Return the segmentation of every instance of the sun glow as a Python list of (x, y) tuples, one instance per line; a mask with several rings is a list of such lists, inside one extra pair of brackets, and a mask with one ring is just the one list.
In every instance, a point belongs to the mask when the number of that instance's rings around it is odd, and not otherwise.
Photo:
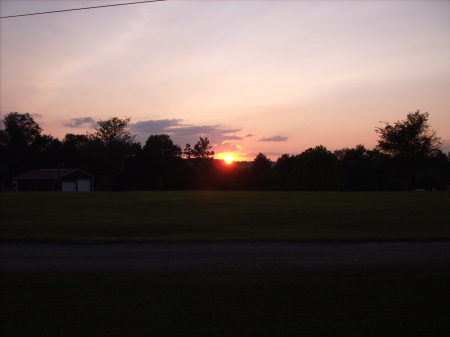
[(234, 158), (232, 156), (228, 155), (226, 156), (224, 156), (223, 159), (225, 162), (225, 163), (230, 164), (234, 161)]

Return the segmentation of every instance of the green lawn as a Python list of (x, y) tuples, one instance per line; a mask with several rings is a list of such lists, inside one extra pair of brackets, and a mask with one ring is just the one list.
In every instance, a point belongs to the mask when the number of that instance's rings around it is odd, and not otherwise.
[[(448, 336), (450, 331), (450, 273), (425, 274), (419, 273), (298, 275), (294, 273), (288, 275), (266, 274), (219, 275), (187, 274), (160, 275), (154, 274), (8, 272), (1, 275), (0, 293), (1, 313), (0, 336), (7, 336), (246, 336), (385, 336)], [(0, 193), (1, 221), (1, 240), (23, 242), (165, 242), (288, 241), (446, 240), (450, 239), (450, 193), (442, 192), (429, 193), (399, 192), (384, 193), (236, 192), (183, 192), (75, 193)]]
[(24, 275), (12, 273), (2, 276), (2, 326), (0, 331), (2, 336), (140, 336), (271, 336), (385, 336), (407, 337), (420, 336), (447, 336), (450, 331), (450, 292), (449, 288), (450, 274), (414, 275), (364, 275), (307, 276), (293, 275), (180, 275), (176, 276), (101, 274), (36, 274)]
[(134, 192), (112, 193), (103, 192), (83, 193), (37, 192), (0, 193), (1, 209), (1, 241), (44, 242), (180, 242), (271, 241), (285, 240), (298, 241), (333, 241), (444, 240), (450, 239), (450, 193), (441, 192), (240, 192), (199, 191), (179, 191), (175, 192)]

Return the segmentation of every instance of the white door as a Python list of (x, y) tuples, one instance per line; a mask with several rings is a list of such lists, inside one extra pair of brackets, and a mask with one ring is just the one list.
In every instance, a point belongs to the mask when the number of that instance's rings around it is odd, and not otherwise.
[(62, 184), (62, 191), (76, 191), (76, 181), (63, 181)]
[(91, 180), (78, 179), (78, 191), (91, 191)]

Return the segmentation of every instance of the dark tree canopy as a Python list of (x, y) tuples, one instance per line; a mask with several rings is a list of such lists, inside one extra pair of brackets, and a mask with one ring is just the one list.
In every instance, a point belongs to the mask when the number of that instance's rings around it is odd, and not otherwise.
[(102, 176), (99, 180), (100, 189), (113, 190), (123, 182), (123, 173), (126, 171), (128, 159), (138, 153), (141, 148), (140, 144), (134, 141), (135, 135), (131, 135), (127, 128), (130, 118), (120, 119), (116, 116), (104, 121), (98, 121), (99, 126), (94, 134), (90, 135), (90, 139), (85, 149), (86, 155), (90, 162), (90, 166), (95, 167), (96, 171), (93, 175)]
[(1, 143), (6, 145), (15, 147), (20, 146), (26, 146), (32, 144), (35, 140), (35, 139), (41, 135), (42, 129), (33, 119), (28, 113), (22, 114), (15, 112), (11, 112), (5, 116), (3, 120), (4, 126), (4, 130), (0, 130), (0, 139)]
[(198, 142), (194, 145), (194, 156), (198, 158), (207, 159), (209, 159), (213, 157), (215, 153), (213, 152), (215, 151), (211, 151), (212, 147), (207, 137), (204, 138), (200, 137)]
[(208, 144), (210, 143), (207, 137), (203, 138), (204, 137), (199, 137), (199, 141), (194, 145), (194, 148), (191, 148), (190, 144), (186, 144), (186, 149), (185, 147), (184, 153), (187, 158), (212, 159), (214, 155), (214, 151), (211, 151), (212, 146)]
[(92, 171), (86, 167), (88, 162), (87, 155), (87, 147), (90, 140), (89, 136), (85, 134), (77, 134), (67, 133), (62, 141), (62, 152), (61, 161), (66, 167), (81, 168), (87, 171)]
[(45, 144), (48, 139), (41, 139), (42, 128), (33, 119), (28, 113), (22, 114), (15, 112), (11, 112), (3, 118), (4, 129), (0, 131), (1, 160), (2, 164), (7, 166), (4, 170), (9, 171), (9, 175), (13, 176), (33, 168), (37, 165), (36, 158), (38, 157), (39, 149), (46, 146)]
[(296, 157), (292, 155), (287, 154), (283, 154), (282, 156), (278, 158), (276, 164), (274, 168), (278, 181), (278, 183), (283, 190), (288, 189), (289, 181), (290, 179), (293, 166), (295, 163)]
[(267, 156), (262, 153), (259, 153), (255, 158), (252, 163), (252, 168), (253, 170), (266, 171), (270, 170), (272, 166), (272, 162)]
[(428, 120), (429, 116), (428, 112), (422, 113), (417, 111), (414, 113), (409, 113), (406, 120), (395, 122), (393, 126), (386, 122), (384, 128), (379, 127), (375, 130), (380, 136), (377, 147), (382, 152), (393, 157), (394, 163), (393, 167), (400, 182), (399, 187), (402, 189), (407, 190), (420, 187), (418, 176), (422, 171), (426, 170), (427, 163), (430, 156), (437, 151), (440, 144), (440, 137), (437, 137), (436, 132), (429, 127)]
[(174, 144), (169, 135), (165, 134), (158, 135), (150, 135), (147, 140), (143, 148), (143, 152), (150, 156), (167, 157), (180, 157), (182, 152), (181, 148), (178, 145)]
[(375, 163), (367, 149), (363, 145), (359, 144), (354, 149), (346, 148), (334, 151), (334, 153), (341, 163), (344, 170), (344, 190), (372, 190), (376, 184), (374, 176), (374, 171)]
[(252, 162), (237, 162), (226, 166), (221, 160), (213, 158), (214, 152), (208, 138), (199, 137), (198, 141), (192, 148), (188, 143), (184, 151), (174, 143), (167, 134), (150, 135), (143, 147), (127, 129), (130, 118), (121, 119), (117, 117), (99, 121), (99, 127), (91, 134), (67, 134), (62, 141), (42, 133), (42, 129), (29, 114), (9, 113), (3, 117), (0, 133), (0, 190), (9, 190), (13, 188), (13, 180), (15, 176), (32, 169), (57, 168), (62, 164), (67, 168), (78, 168), (95, 176), (95, 190), (172, 190), (192, 189), (213, 190), (351, 190), (381, 190), (450, 189), (450, 156), (438, 149), (440, 139), (428, 124), (429, 114), (417, 112), (408, 114), (406, 120), (375, 128), (380, 137), (377, 147), (370, 150), (361, 145), (331, 152), (323, 146), (310, 148), (297, 155), (284, 154), (274, 163), (264, 153), (259, 153)]
[(62, 142), (63, 142), (64, 146), (75, 149), (80, 149), (86, 146), (86, 145), (89, 141), (89, 137), (86, 135), (82, 135), (69, 133), (65, 135), (65, 137)]
[(319, 191), (336, 190), (341, 189), (343, 182), (343, 172), (339, 159), (325, 147), (321, 145), (308, 149), (297, 156), (292, 171), (292, 184), (290, 188), (302, 190), (315, 190)]
[(378, 127), (374, 130), (379, 134), (380, 138), (378, 142), (377, 148), (383, 152), (395, 156), (399, 156), (407, 158), (421, 157), (429, 155), (439, 147), (440, 143), (440, 137), (437, 138), (436, 131), (431, 130), (428, 124), (429, 114), (428, 112), (422, 113), (419, 110), (413, 113), (408, 113), (406, 121), (398, 121), (391, 125), (384, 121), (385, 127)]
[(255, 158), (251, 164), (250, 177), (251, 184), (251, 188), (255, 190), (268, 190), (273, 189), (273, 181), (274, 183), (272, 168), (272, 162), (267, 156), (260, 152)]
[(183, 170), (185, 170), (185, 164), (181, 156), (182, 151), (178, 145), (174, 144), (169, 135), (164, 134), (158, 135), (150, 135), (142, 149), (135, 157), (133, 163), (133, 168), (138, 178), (135, 183), (139, 185), (144, 189), (151, 190), (159, 190), (183, 188)]
[(106, 144), (108, 144), (112, 142), (116, 142), (124, 144), (131, 144), (134, 142), (135, 134), (133, 137), (127, 129), (127, 126), (131, 118), (120, 119), (117, 117), (113, 117), (104, 121), (100, 119), (97, 123), (99, 124), (100, 128), (95, 128), (96, 132), (92, 136), (92, 138), (99, 140)]

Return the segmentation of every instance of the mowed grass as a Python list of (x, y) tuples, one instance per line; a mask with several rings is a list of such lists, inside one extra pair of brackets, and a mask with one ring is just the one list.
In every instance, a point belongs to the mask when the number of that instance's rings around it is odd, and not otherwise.
[(173, 192), (132, 192), (112, 193), (102, 192), (84, 193), (38, 192), (0, 193), (1, 203), (1, 241), (42, 242), (219, 242), (280, 241), (370, 241), (411, 240), (450, 240), (450, 193), (444, 192), (234, 192), (208, 191), (177, 191)]
[[(4, 272), (0, 277), (1, 336), (295, 336), (448, 336), (450, 331), (450, 273), (330, 274), (227, 274), (177, 273), (173, 274), (121, 273), (71, 273), (38, 271), (34, 272)], [(223, 192), (179, 192), (75, 193), (1, 193), (1, 240), (15, 242), (161, 242), (336, 241), (445, 240), (450, 239), (450, 193), (417, 193), (409, 192), (373, 193)]]
[(449, 288), (450, 274), (392, 275), (226, 275), (182, 275), (172, 276), (136, 274), (26, 274), (8, 273), (2, 276), (1, 300), (2, 304), (2, 324), (0, 330), (2, 336), (191, 336), (365, 336), (408, 336), (448, 336), (450, 331), (450, 292)]

